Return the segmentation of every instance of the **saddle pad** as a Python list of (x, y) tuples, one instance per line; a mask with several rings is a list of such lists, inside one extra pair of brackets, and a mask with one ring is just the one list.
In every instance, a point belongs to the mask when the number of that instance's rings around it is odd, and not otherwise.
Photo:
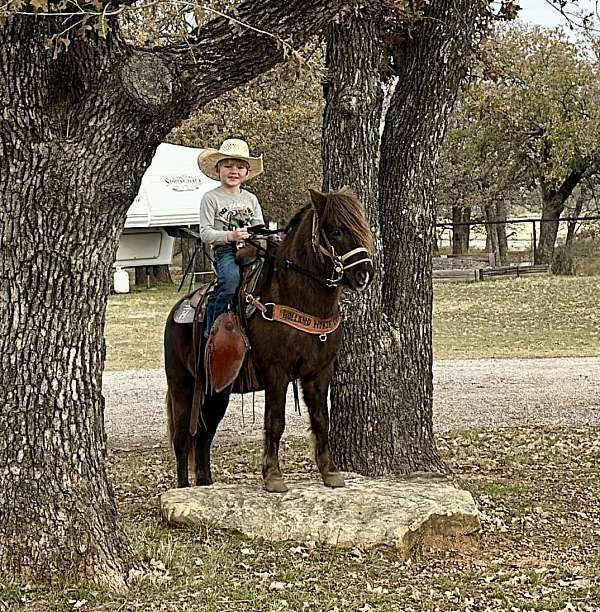
[(192, 323), (194, 319), (195, 314), (195, 310), (191, 303), (189, 299), (184, 299), (179, 306), (173, 316), (173, 320), (179, 324), (185, 324)]
[(205, 350), (205, 365), (207, 376), (207, 382), (217, 394), (231, 386), (239, 374), (249, 347), (249, 341), (240, 326), (238, 317), (230, 311), (219, 316), (213, 326)]

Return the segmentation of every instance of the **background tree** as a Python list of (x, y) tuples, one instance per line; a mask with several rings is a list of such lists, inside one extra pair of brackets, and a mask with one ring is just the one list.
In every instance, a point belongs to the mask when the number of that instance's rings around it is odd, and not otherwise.
[(482, 56), (480, 77), (474, 80), (466, 91), (463, 101), (465, 117), (473, 139), (484, 142), (489, 155), (479, 171), (483, 177), (494, 167), (500, 167), (507, 178), (511, 176), (538, 190), (542, 220), (534, 263), (547, 263), (551, 260), (558, 229), (558, 221), (564, 209), (566, 200), (581, 181), (599, 172), (600, 115), (599, 106), (600, 83), (597, 65), (580, 46), (570, 41), (560, 32), (513, 25), (487, 41)]
[[(213, 99), (259, 75), (285, 58), (283, 40), (296, 47), (320, 30), (343, 4), (332, 0), (249, 0), (239, 5), (235, 18), (252, 26), (241, 28), (226, 17), (207, 20), (186, 42), (145, 50), (126, 41), (111, 6), (96, 2), (97, 14), (81, 14), (78, 5), (15, 1), (3, 5), (0, 26), (0, 98), (3, 110), (0, 124), (0, 362), (0, 573), (11, 580), (96, 582), (118, 587), (124, 584), (135, 556), (119, 529), (105, 466), (106, 440), (103, 422), (102, 373), (105, 356), (103, 329), (112, 263), (126, 214), (156, 148), (174, 126)], [(31, 15), (42, 8), (55, 15)], [(128, 10), (128, 4), (117, 5), (117, 10)]]
[(323, 63), (320, 41), (315, 41), (303, 50), (299, 58), (281, 65), (241, 87), (227, 93), (203, 107), (202, 111), (183, 123), (170, 134), (169, 139), (172, 143), (200, 147), (218, 147), (224, 138), (235, 135), (248, 140), (253, 152), (264, 153), (266, 172), (250, 184), (249, 188), (258, 196), (266, 216), (272, 221), (283, 222), (288, 218), (292, 210), (302, 202), (308, 186), (318, 187), (322, 180), (322, 171), (318, 156), (323, 118), (323, 97), (322, 93)]
[(460, 101), (450, 120), (448, 133), (445, 139), (441, 155), (436, 214), (437, 220), (450, 219), (454, 223), (466, 223), (452, 227), (452, 253), (459, 255), (468, 253), (470, 234), (468, 221), (482, 222), (488, 220), (495, 223), (485, 225), (487, 251), (493, 254), (497, 264), (506, 263), (508, 259), (506, 225), (498, 222), (506, 219), (514, 203), (523, 206), (523, 174), (515, 164), (497, 164), (496, 143), (488, 142), (485, 132), (479, 129), (480, 117), (475, 117), (472, 109)]

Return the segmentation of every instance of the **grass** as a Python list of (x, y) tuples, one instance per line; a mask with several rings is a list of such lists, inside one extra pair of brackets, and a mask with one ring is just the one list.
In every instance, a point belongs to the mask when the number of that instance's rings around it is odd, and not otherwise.
[[(519, 429), (445, 433), (437, 436), (439, 451), (454, 471), (458, 485), (472, 492), (482, 513), (483, 530), (470, 538), (424, 542), (408, 560), (393, 549), (346, 550), (330, 547), (254, 541), (207, 526), (175, 529), (163, 524), (156, 504), (156, 495), (175, 485), (175, 466), (167, 447), (108, 450), (108, 465), (123, 526), (146, 567), (132, 578), (130, 590), (122, 595), (84, 587), (59, 591), (33, 585), (16, 586), (0, 581), (0, 612), (64, 612), (78, 610), (93, 612), (325, 612), (499, 611), (600, 612), (600, 529), (599, 428), (573, 429)], [(437, 358), (553, 356), (600, 353), (597, 295), (599, 278), (535, 278), (463, 285), (440, 285), (435, 288), (435, 346)], [(109, 298), (107, 333), (109, 369), (161, 367), (162, 325), (177, 296), (174, 286)], [(213, 473), (218, 481), (235, 483), (240, 477), (260, 485), (261, 441), (219, 437), (213, 452)], [(282, 445), (283, 467), (289, 480), (316, 475), (307, 437), (286, 439)]]
[(163, 334), (165, 321), (173, 305), (184, 293), (178, 294), (176, 285), (163, 285), (149, 289), (135, 290), (129, 294), (111, 295), (108, 302), (106, 331), (107, 353), (106, 369), (111, 370), (161, 368), (163, 364)]
[(549, 277), (539, 278), (509, 279), (467, 284), (459, 283), (438, 284), (434, 290), (434, 351), (436, 359), (462, 359), (596, 356), (600, 354), (600, 277)]
[[(436, 359), (459, 359), (593, 356), (600, 355), (600, 277), (551, 277), (508, 279), (485, 282), (436, 284), (434, 290), (434, 350)], [(162, 368), (162, 336), (166, 317), (172, 306), (182, 294), (177, 294), (175, 286), (165, 286), (109, 297), (106, 334), (107, 342), (107, 370)]]
[[(471, 491), (483, 513), (483, 529), (476, 537), (424, 542), (411, 559), (403, 559), (394, 549), (348, 550), (322, 546), (310, 547), (287, 542), (270, 543), (208, 528), (170, 528), (160, 521), (155, 495), (174, 484), (174, 463), (166, 447), (109, 452), (109, 468), (123, 525), (147, 567), (136, 576), (127, 594), (107, 593), (90, 587), (58, 591), (25, 585), (19, 588), (0, 582), (0, 599), (11, 612), (116, 611), (173, 612), (258, 612), (455, 611), (557, 611), (596, 612), (600, 609), (599, 549), (600, 481), (584, 468), (600, 461), (600, 448), (597, 443), (600, 429), (593, 429), (469, 431), (438, 436), (439, 450), (453, 468), (459, 485)], [(215, 473), (219, 481), (235, 482), (240, 473), (252, 473), (260, 453), (260, 441), (220, 438), (214, 452)], [(303, 437), (284, 447), (285, 469), (291, 480), (307, 472), (305, 458), (309, 452), (309, 441)], [(525, 464), (512, 458), (529, 454), (535, 460)]]

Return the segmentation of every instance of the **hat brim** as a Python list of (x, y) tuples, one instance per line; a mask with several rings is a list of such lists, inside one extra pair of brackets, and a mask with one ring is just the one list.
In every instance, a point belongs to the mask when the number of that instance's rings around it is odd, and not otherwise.
[(201, 171), (207, 176), (216, 180), (220, 179), (217, 169), (217, 163), (225, 159), (239, 159), (245, 161), (249, 166), (249, 170), (248, 179), (252, 179), (264, 172), (263, 160), (263, 156), (257, 157), (248, 157), (224, 154), (215, 149), (206, 149), (198, 155), (198, 165)]

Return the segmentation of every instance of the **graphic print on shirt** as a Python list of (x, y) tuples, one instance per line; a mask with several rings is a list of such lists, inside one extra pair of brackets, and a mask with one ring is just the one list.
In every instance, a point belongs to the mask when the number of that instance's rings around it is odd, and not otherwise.
[(237, 228), (248, 227), (253, 219), (253, 212), (251, 208), (247, 206), (238, 206), (230, 208), (222, 208), (219, 212), (219, 217), (222, 221), (231, 226)]

